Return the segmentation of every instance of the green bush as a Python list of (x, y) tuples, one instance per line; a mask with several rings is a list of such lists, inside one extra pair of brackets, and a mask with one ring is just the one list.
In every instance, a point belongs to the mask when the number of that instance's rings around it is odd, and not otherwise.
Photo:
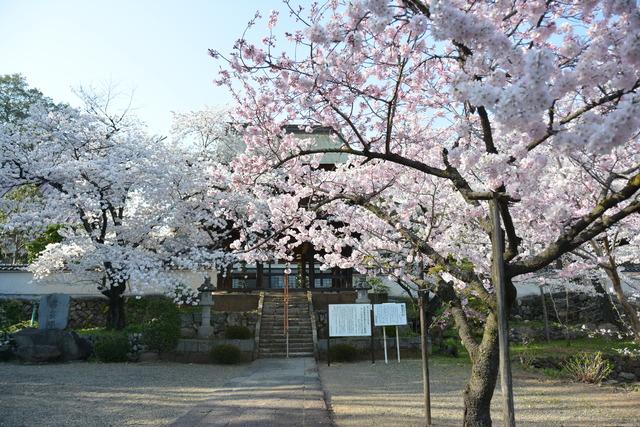
[(24, 304), (22, 301), (14, 300), (6, 300), (0, 302), (0, 329), (4, 329), (8, 327), (30, 319), (24, 312)]
[(446, 355), (454, 357), (459, 357), (459, 349), (458, 347), (459, 339), (451, 337), (443, 340), (440, 346), (440, 353)]
[(225, 339), (249, 339), (253, 338), (253, 334), (250, 329), (244, 326), (228, 326), (225, 330)]
[(358, 349), (353, 346), (349, 344), (336, 344), (338, 345), (331, 346), (329, 351), (330, 355), (332, 361), (341, 362), (351, 362), (357, 360), (359, 353)]
[(125, 329), (129, 333), (142, 333), (142, 344), (151, 351), (164, 352), (175, 350), (180, 336), (180, 312), (178, 308), (170, 299), (160, 296), (152, 296), (154, 297), (136, 298), (128, 298), (126, 305), (129, 326)]
[(107, 333), (103, 333), (97, 336), (94, 348), (94, 352), (99, 361), (106, 362), (124, 362), (128, 360), (127, 355), (130, 351), (128, 336), (124, 333), (120, 332), (111, 332)]
[(157, 319), (151, 321), (143, 326), (142, 331), (142, 342), (150, 351), (164, 352), (173, 351), (176, 347), (180, 337), (180, 324), (164, 319)]
[(600, 383), (609, 376), (613, 369), (613, 364), (608, 360), (604, 358), (602, 352), (586, 353), (577, 354), (568, 359), (563, 368), (568, 373), (570, 377), (576, 381), (588, 383)]
[(242, 359), (242, 355), (241, 351), (238, 347), (233, 345), (226, 344), (224, 345), (219, 345), (212, 349), (211, 354), (211, 358), (214, 362), (222, 364), (234, 364), (239, 363)]

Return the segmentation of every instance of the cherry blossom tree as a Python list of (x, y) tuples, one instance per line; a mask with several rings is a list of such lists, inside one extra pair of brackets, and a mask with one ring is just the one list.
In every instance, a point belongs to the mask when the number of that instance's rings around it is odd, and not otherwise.
[[(564, 255), (583, 247), (640, 211), (639, 130), (640, 14), (634, 1), (503, 1), (495, 2), (366, 0), (346, 2), (335, 0), (305, 8), (284, 2), (300, 28), (283, 34), (288, 48), (281, 49), (277, 10), (268, 17), (269, 32), (258, 45), (240, 38), (229, 56), (212, 51), (211, 55), (228, 63), (221, 71), (218, 83), (227, 86), (239, 103), (235, 121), (246, 124), (243, 135), (248, 151), (234, 161), (235, 184), (252, 190), (269, 205), (272, 214), (268, 226), (277, 232), (269, 242), (282, 254), (304, 240), (323, 248), (325, 265), (387, 272), (433, 290), (447, 303), (472, 362), (471, 375), (464, 392), (465, 426), (491, 426), (490, 405), (498, 370), (498, 335), (494, 286), (497, 276), (491, 272), (492, 224), (487, 200), (498, 203), (505, 241), (504, 262), (509, 307), (515, 299), (514, 278), (541, 270)], [(284, 127), (294, 121), (312, 133), (314, 125), (335, 129), (335, 147), (314, 147), (313, 139), (297, 138)], [(473, 333), (465, 311), (465, 300), (471, 295), (485, 303), (484, 328), (479, 338)], [(588, 160), (604, 166), (606, 180), (567, 169), (567, 165)], [(572, 204), (563, 196), (584, 187), (583, 176), (594, 192)], [(632, 154), (627, 164), (613, 167), (605, 166), (616, 149)], [(321, 167), (324, 155), (341, 155), (347, 159), (333, 170)], [(235, 245), (256, 248), (240, 239)], [(262, 17), (257, 13), (249, 27)]]
[[(149, 136), (138, 122), (124, 110), (113, 113), (108, 107), (111, 100), (87, 94), (84, 111), (67, 107), (51, 112), (35, 106), (19, 128), (8, 123), (0, 129), (1, 165), (0, 173), (3, 193), (27, 186), (36, 187), (41, 195), (31, 206), (8, 218), (9, 226), (44, 230), (49, 224), (60, 224), (61, 243), (49, 244), (30, 267), (38, 279), (59, 272), (70, 272), (81, 279), (94, 281), (100, 292), (109, 298), (107, 327), (119, 329), (125, 327), (124, 298), (126, 290), (134, 294), (151, 290), (172, 295), (178, 283), (176, 276), (167, 273), (175, 269), (216, 269), (227, 260), (225, 241), (230, 233), (224, 220), (218, 219), (220, 209), (216, 204), (224, 199), (216, 193), (228, 178), (223, 168), (214, 176), (215, 165), (201, 165), (192, 153), (167, 144), (162, 138)], [(221, 185), (213, 187), (214, 180)]]
[(228, 164), (233, 158), (243, 150), (242, 141), (232, 123), (230, 112), (226, 109), (209, 107), (202, 110), (183, 113), (174, 112), (171, 131), (173, 139), (190, 152), (198, 153), (205, 159), (212, 159), (220, 163)]

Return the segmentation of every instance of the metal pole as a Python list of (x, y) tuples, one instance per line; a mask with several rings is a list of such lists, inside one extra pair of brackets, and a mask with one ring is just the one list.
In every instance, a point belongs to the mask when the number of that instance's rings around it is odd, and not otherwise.
[(399, 337), (398, 326), (395, 326), (396, 337), (396, 341), (397, 357), (398, 363), (400, 363), (400, 350)]
[(503, 255), (504, 251), (504, 237), (502, 232), (499, 207), (497, 198), (494, 194), (494, 198), (490, 200), (492, 223), (492, 248), (493, 252), (492, 257), (492, 277), (495, 289), (497, 301), (497, 309), (499, 340), (499, 354), (501, 383), (501, 387), (503, 399), (503, 411), (504, 425), (507, 427), (515, 427), (515, 421), (512, 382), (509, 353), (508, 332), (508, 323), (505, 302), (505, 286), (504, 263)]
[(375, 364), (375, 360), (374, 339), (374, 330), (375, 332), (374, 323), (374, 318), (373, 305), (369, 304), (370, 309), (371, 333), (370, 341), (371, 353), (371, 358), (372, 364)]
[(38, 309), (37, 302), (34, 300), (32, 304), (32, 313), (30, 321), (30, 325), (31, 327), (34, 325), (36, 317), (36, 314)]
[(288, 306), (289, 300), (288, 287), (289, 289), (288, 273), (285, 272), (284, 277), (284, 327), (285, 335), (286, 355), (287, 359), (289, 356), (289, 329)]
[(546, 304), (545, 296), (543, 288), (543, 286), (539, 287), (540, 292), (542, 307), (544, 324), (547, 343), (548, 342), (550, 341), (550, 334), (548, 320), (548, 314)]
[(431, 426), (431, 415), (430, 392), (429, 370), (428, 361), (428, 353), (427, 348), (428, 332), (425, 319), (425, 291), (419, 291), (418, 297), (420, 317), (421, 341), (422, 364), (423, 382), (424, 404), (425, 410), (426, 426)]
[(387, 336), (386, 338), (386, 327), (384, 326), (382, 327), (383, 331), (383, 336), (384, 350), (385, 364), (388, 364), (387, 341), (386, 343)]

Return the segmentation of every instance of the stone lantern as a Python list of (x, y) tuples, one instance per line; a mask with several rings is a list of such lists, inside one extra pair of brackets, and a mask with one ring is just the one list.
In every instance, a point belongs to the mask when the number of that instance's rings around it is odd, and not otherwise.
[(358, 281), (354, 284), (353, 288), (357, 291), (357, 297), (355, 303), (360, 304), (370, 304), (371, 302), (368, 295), (368, 291), (373, 288), (365, 282), (365, 278), (361, 276)]
[(212, 291), (215, 289), (211, 283), (210, 277), (207, 275), (204, 280), (203, 284), (197, 289), (200, 293), (200, 302), (199, 304), (202, 308), (201, 324), (198, 330), (198, 338), (210, 338), (213, 334), (213, 328), (211, 325), (211, 308), (213, 305)]

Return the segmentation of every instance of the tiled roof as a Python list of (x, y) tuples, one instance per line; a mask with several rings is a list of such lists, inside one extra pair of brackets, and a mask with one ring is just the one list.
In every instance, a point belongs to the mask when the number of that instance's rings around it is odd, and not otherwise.
[(627, 272), (640, 272), (640, 264), (636, 263), (627, 263), (622, 265), (622, 271)]
[(21, 271), (27, 271), (27, 269), (29, 265), (27, 264), (0, 264), (0, 271), (10, 272)]

